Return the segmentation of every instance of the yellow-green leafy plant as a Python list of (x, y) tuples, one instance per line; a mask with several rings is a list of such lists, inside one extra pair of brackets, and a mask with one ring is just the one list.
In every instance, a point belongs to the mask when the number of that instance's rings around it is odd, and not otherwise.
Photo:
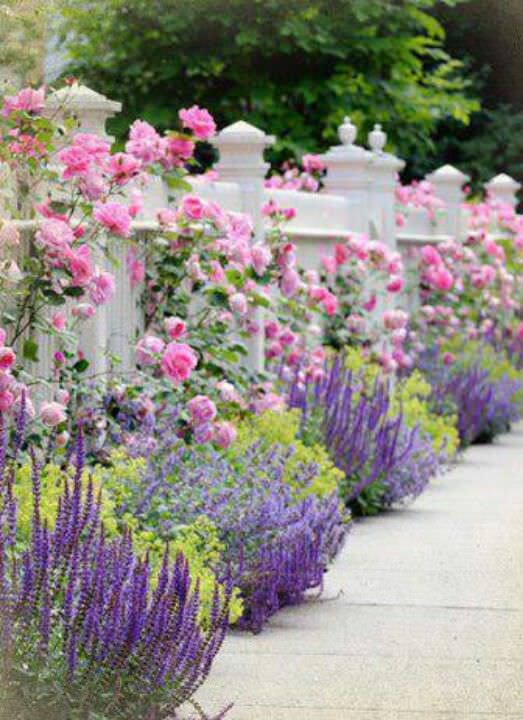
[[(130, 499), (132, 484), (143, 481), (146, 464), (144, 460), (129, 458), (123, 451), (114, 451), (110, 466), (96, 466), (91, 472), (85, 471), (82, 477), (83, 496), (87, 493), (89, 475), (92, 479), (94, 492), (101, 495), (101, 516), (107, 536), (114, 537), (125, 527), (133, 532), (133, 545), (137, 554), (142, 555), (148, 553), (153, 573), (159, 571), (165, 550), (165, 543), (152, 528), (144, 528), (137, 517), (125, 512), (119, 515), (116, 508), (125, 506), (126, 501)], [(217, 564), (223, 549), (212, 521), (202, 515), (190, 524), (178, 527), (176, 533), (169, 543), (170, 555), (174, 561), (178, 553), (182, 552), (189, 564), (193, 581), (199, 581), (200, 588), (202, 620), (210, 610), (216, 579), (213, 569)], [(40, 476), (41, 488), (40, 512), (42, 520), (52, 529), (56, 516), (58, 501), (62, 494), (65, 479), (72, 482), (72, 469), (65, 470), (57, 464), (49, 463), (42, 467)], [(17, 503), (19, 541), (25, 544), (30, 542), (34, 502), (31, 465), (28, 461), (16, 469), (14, 492)], [(230, 615), (231, 622), (238, 620), (242, 613), (242, 604), (236, 592), (231, 602)]]
[[(296, 410), (281, 411), (269, 411), (250, 417), (239, 424), (237, 440), (229, 451), (230, 457), (239, 458), (247, 448), (259, 442), (261, 450), (267, 450), (275, 445), (294, 448), (294, 453), (286, 460), (284, 479), (294, 490), (298, 500), (308, 494), (313, 494), (319, 497), (326, 497), (337, 491), (338, 485), (343, 478), (343, 473), (334, 466), (324, 446), (320, 444), (306, 444), (299, 439), (300, 423), (300, 411)], [(311, 464), (317, 465), (317, 473), (309, 485), (305, 488), (299, 483), (300, 474), (298, 469)]]
[(432, 390), (431, 386), (419, 370), (415, 370), (409, 377), (396, 383), (392, 394), (391, 413), (396, 414), (401, 411), (408, 427), (419, 425), (422, 431), (430, 436), (435, 453), (445, 452), (450, 458), (456, 454), (459, 444), (459, 436), (456, 425), (458, 417), (454, 416), (439, 415), (431, 411), (429, 401)]

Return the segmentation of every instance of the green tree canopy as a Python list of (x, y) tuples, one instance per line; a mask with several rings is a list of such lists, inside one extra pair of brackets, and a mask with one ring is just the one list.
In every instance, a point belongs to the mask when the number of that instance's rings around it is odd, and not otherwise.
[[(470, 97), (460, 64), (444, 50), (445, 30), (428, 12), (442, 0), (190, 0), (64, 0), (60, 33), (72, 59), (66, 71), (124, 104), (124, 110), (112, 130), (119, 135), (138, 115), (165, 129), (177, 125), (177, 109), (195, 103), (210, 109), (221, 126), (243, 118), (278, 136), (278, 157), (321, 149), (335, 140), (335, 129), (347, 112), (362, 130), (361, 139), (375, 122), (381, 122), (388, 131), (392, 147), (405, 157), (430, 149), (431, 132), (446, 117), (465, 124), (478, 103)], [(461, 0), (443, 0), (452, 6)]]

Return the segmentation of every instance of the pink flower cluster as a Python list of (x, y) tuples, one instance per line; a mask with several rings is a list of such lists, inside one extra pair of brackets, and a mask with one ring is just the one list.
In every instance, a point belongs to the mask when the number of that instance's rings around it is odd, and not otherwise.
[(431, 221), (435, 221), (437, 213), (445, 210), (445, 204), (443, 200), (435, 195), (435, 191), (433, 185), (427, 180), (415, 181), (408, 185), (403, 185), (398, 180), (396, 187), (395, 194), (396, 202), (399, 208), (396, 218), (397, 225), (401, 227), (405, 224), (405, 214), (408, 214), (409, 208), (423, 208), (427, 213)]
[(302, 163), (303, 169), (289, 161), (283, 164), (281, 172), (272, 174), (265, 182), (265, 187), (270, 189), (293, 190), (305, 192), (318, 192), (321, 185), (321, 179), (326, 169), (325, 164), (321, 156), (312, 154), (305, 154), (302, 159)]

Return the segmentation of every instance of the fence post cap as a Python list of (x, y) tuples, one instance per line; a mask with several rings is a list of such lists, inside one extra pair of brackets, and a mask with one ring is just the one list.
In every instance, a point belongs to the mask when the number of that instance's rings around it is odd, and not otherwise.
[(106, 111), (107, 116), (116, 114), (121, 111), (122, 102), (114, 101), (84, 85), (79, 84), (75, 82), (71, 86), (66, 86), (50, 94), (46, 100), (46, 106), (50, 108), (60, 107), (64, 106), (66, 109), (73, 110), (87, 109), (91, 110)]
[(368, 143), (371, 150), (375, 153), (381, 153), (383, 150), (387, 141), (387, 135), (382, 129), (382, 125), (378, 123), (375, 124), (373, 129), (368, 135)]
[(503, 173), (497, 175), (485, 184), (485, 187), (489, 190), (495, 191), (498, 190), (503, 190), (517, 192), (521, 188), (521, 184), (513, 178), (507, 174)]
[(457, 186), (461, 186), (471, 178), (468, 175), (462, 172), (450, 164), (442, 166), (426, 176), (426, 179), (432, 182)]
[(240, 144), (247, 143), (266, 147), (274, 143), (275, 139), (274, 136), (268, 135), (262, 130), (242, 120), (240, 120), (222, 129), (211, 141), (215, 146), (219, 147), (230, 143), (235, 144)]

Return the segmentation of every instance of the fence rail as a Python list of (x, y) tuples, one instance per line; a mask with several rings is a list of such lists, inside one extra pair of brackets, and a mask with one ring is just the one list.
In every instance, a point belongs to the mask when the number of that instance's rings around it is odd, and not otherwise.
[[(213, 141), (221, 156), (216, 167), (219, 181), (208, 182), (196, 177), (191, 180), (193, 193), (220, 204), (224, 210), (251, 214), (254, 225), (254, 236), (257, 241), (264, 237), (266, 226), (261, 210), (264, 203), (272, 198), (282, 207), (293, 207), (297, 213), (285, 229), (297, 246), (299, 262), (307, 269), (317, 269), (323, 255), (342, 237), (355, 232), (365, 232), (401, 253), (407, 263), (412, 248), (429, 243), (437, 244), (453, 237), (462, 237), (467, 225), (467, 214), (463, 206), (463, 186), (469, 178), (449, 164), (426, 176), (446, 206), (433, 221), (424, 209), (408, 207), (405, 225), (399, 229), (396, 224), (395, 190), (397, 173), (406, 163), (383, 150), (387, 138), (378, 125), (369, 136), (369, 150), (356, 143), (357, 130), (347, 117), (339, 129), (340, 142), (323, 155), (327, 171), (324, 189), (318, 193), (265, 188), (264, 181), (268, 168), (263, 152), (274, 142), (274, 137), (241, 120), (219, 132)], [(120, 369), (127, 371), (133, 367), (136, 332), (142, 324), (136, 292), (131, 289), (126, 269), (126, 259), (123, 249), (118, 258), (116, 294), (112, 301), (84, 326), (81, 341), (96, 373), (106, 370), (108, 352), (121, 357)], [(93, 132), (106, 137), (105, 122), (119, 112), (121, 105), (83, 86), (75, 86), (66, 93), (59, 91), (48, 98), (49, 113), (58, 114), (62, 105), (78, 118), (78, 132)], [(168, 190), (161, 180), (155, 178), (146, 190), (142, 215), (131, 225), (134, 234), (152, 233), (157, 229), (156, 210), (168, 205)], [(485, 185), (489, 192), (515, 207), (519, 184), (507, 175), (498, 175)], [(263, 367), (263, 343), (258, 341), (251, 346), (248, 362), (253, 369)], [(35, 220), (16, 220), (17, 227), (25, 231), (35, 231), (37, 224)], [(415, 300), (405, 292), (404, 302), (411, 305)]]

